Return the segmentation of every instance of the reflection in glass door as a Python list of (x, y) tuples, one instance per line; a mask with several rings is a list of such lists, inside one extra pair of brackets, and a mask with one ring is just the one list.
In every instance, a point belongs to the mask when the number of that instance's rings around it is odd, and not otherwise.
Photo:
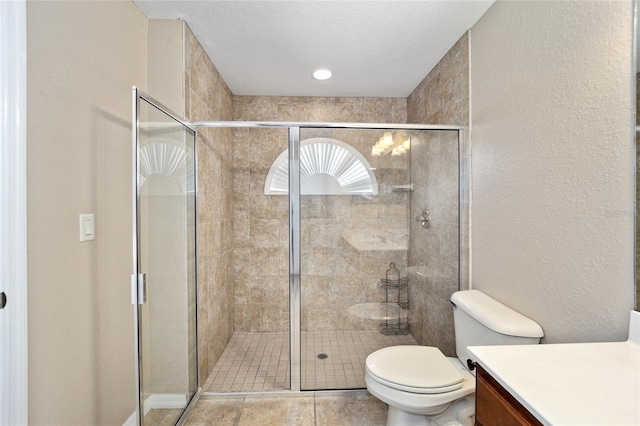
[[(375, 142), (386, 137), (389, 141), (380, 150), (403, 145), (409, 138), (405, 131), (354, 129), (301, 128), (300, 141), (301, 196), (300, 211), (301, 253), (301, 386), (302, 390), (364, 388), (364, 362), (369, 353), (388, 345), (417, 343), (407, 333), (387, 337), (379, 331), (379, 324), (387, 310), (380, 303), (385, 297), (377, 285), (392, 261), (406, 274), (409, 225), (408, 192), (392, 190), (410, 185), (408, 145), (402, 156), (376, 152)], [(407, 323), (407, 310), (395, 309), (391, 321)], [(394, 298), (394, 307), (399, 306)]]
[[(364, 375), (366, 357), (376, 350), (392, 345), (416, 345), (425, 322), (446, 331), (447, 323), (438, 323), (439, 318), (425, 317), (421, 312), (437, 312), (439, 317), (447, 319), (450, 311), (448, 296), (459, 288), (458, 137), (458, 131), (415, 130), (403, 128), (352, 129), (330, 128), (301, 128), (300, 133), (299, 173), (300, 177), (300, 364), (301, 390), (329, 390), (365, 388)], [(431, 210), (428, 230), (416, 219), (425, 208)], [(441, 342), (432, 339), (429, 343), (439, 347)]]
[(134, 276), (137, 286), (136, 320), (137, 326), (139, 397), (139, 424), (176, 424), (198, 390), (198, 376), (196, 322), (196, 164), (195, 151), (196, 131), (171, 115), (146, 96), (135, 94), (137, 118), (135, 156), (135, 210), (136, 258)]

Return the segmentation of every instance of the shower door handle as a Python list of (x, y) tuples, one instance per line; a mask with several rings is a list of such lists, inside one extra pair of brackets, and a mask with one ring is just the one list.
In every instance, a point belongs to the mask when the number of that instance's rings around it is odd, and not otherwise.
[(132, 304), (142, 304), (146, 303), (146, 274), (131, 274), (131, 290)]

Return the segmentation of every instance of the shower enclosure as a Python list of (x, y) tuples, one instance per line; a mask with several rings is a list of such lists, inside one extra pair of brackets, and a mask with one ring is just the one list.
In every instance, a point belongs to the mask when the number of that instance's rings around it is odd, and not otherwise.
[[(140, 372), (140, 410), (144, 414), (146, 400), (167, 401), (170, 395), (185, 395), (173, 406), (153, 405), (178, 419), (198, 390), (209, 393), (287, 391), (348, 390), (364, 388), (364, 361), (369, 353), (386, 346), (401, 344), (425, 344), (437, 346), (448, 356), (454, 348), (448, 296), (460, 287), (460, 156), (461, 129), (455, 126), (398, 124), (239, 122), (185, 122), (148, 96), (135, 90), (134, 101), (138, 104), (136, 154), (139, 159), (152, 158), (156, 168), (152, 170), (139, 160), (136, 164), (137, 225), (135, 282)], [(199, 136), (214, 145), (220, 128), (232, 131), (232, 183), (221, 177), (211, 179), (195, 169), (195, 146), (201, 157)], [(222, 225), (196, 231), (195, 176), (212, 181), (198, 186), (197, 202), (198, 224), (219, 198), (232, 200), (232, 230)], [(200, 243), (230, 238), (229, 256), (195, 252), (196, 233)], [(216, 300), (216, 281), (223, 281), (234, 302)], [(195, 282), (196, 256), (201, 270), (214, 271), (206, 282)], [(202, 378), (198, 372), (197, 342), (201, 342), (200, 358), (209, 364)], [(217, 319), (212, 327), (199, 317), (196, 337), (195, 312)], [(142, 273), (146, 274), (147, 302), (142, 304)], [(161, 363), (178, 367), (173, 378)], [(215, 272), (226, 267), (233, 272), (230, 276)], [(215, 335), (211, 327), (229, 330)], [(196, 288), (207, 296), (197, 298)], [(175, 388), (160, 386), (169, 381)]]

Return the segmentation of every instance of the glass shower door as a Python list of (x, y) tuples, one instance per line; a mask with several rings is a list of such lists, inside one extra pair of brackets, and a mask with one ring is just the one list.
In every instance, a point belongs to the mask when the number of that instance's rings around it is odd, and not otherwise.
[(139, 392), (139, 424), (176, 424), (198, 390), (198, 376), (196, 322), (196, 202), (195, 193), (196, 183), (195, 130), (140, 95), (137, 99), (137, 134), (135, 150), (136, 222), (136, 256), (134, 280), (137, 329)]
[[(400, 306), (397, 294), (391, 295), (394, 303), (383, 304), (386, 293), (379, 287), (380, 280), (393, 263), (405, 278), (409, 237), (409, 157), (408, 152), (410, 136), (407, 132), (389, 129), (357, 129), (303, 128), (300, 134), (300, 183), (301, 285), (301, 390), (331, 390), (364, 388), (364, 363), (368, 354), (382, 347), (393, 344), (416, 344), (408, 333), (407, 310)], [(380, 325), (387, 318), (389, 326), (403, 327), (402, 334), (390, 336), (380, 333)], [(385, 136), (389, 140), (387, 156), (373, 151), (372, 146)], [(407, 142), (402, 155), (391, 155), (392, 145), (401, 146)], [(405, 303), (407, 298), (405, 286), (402, 296)]]
[(453, 321), (449, 298), (460, 287), (460, 174), (459, 133), (457, 129), (414, 129), (402, 126), (378, 127), (370, 128), (302, 128), (299, 135), (300, 237), (300, 381), (302, 390), (364, 389), (365, 360), (372, 352), (388, 346), (421, 344), (435, 346), (448, 356), (455, 356)]

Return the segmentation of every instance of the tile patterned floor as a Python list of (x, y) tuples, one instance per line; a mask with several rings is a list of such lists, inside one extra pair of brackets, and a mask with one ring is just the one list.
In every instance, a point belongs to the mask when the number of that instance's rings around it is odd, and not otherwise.
[(288, 332), (265, 332), (261, 333), (245, 332), (235, 332), (228, 343), (220, 359), (203, 387), (203, 391), (222, 392), (283, 390), (289, 387), (289, 347)]
[(373, 397), (365, 391), (359, 391), (341, 395), (282, 396), (274, 397), (245, 396), (233, 398), (216, 398), (202, 397), (186, 419), (185, 426), (202, 426), (206, 425), (227, 426), (337, 426), (381, 426), (386, 424), (387, 410), (385, 404)]
[[(342, 389), (356, 389), (365, 388), (364, 375), (366, 357), (371, 353), (384, 347), (396, 345), (413, 345), (418, 344), (411, 335), (386, 336), (376, 331), (317, 331), (319, 332), (301, 332), (301, 361), (302, 381), (301, 386), (303, 390)], [(287, 332), (235, 332), (229, 342), (222, 356), (203, 387), (204, 392), (239, 392), (281, 390), (289, 388), (289, 341)]]

